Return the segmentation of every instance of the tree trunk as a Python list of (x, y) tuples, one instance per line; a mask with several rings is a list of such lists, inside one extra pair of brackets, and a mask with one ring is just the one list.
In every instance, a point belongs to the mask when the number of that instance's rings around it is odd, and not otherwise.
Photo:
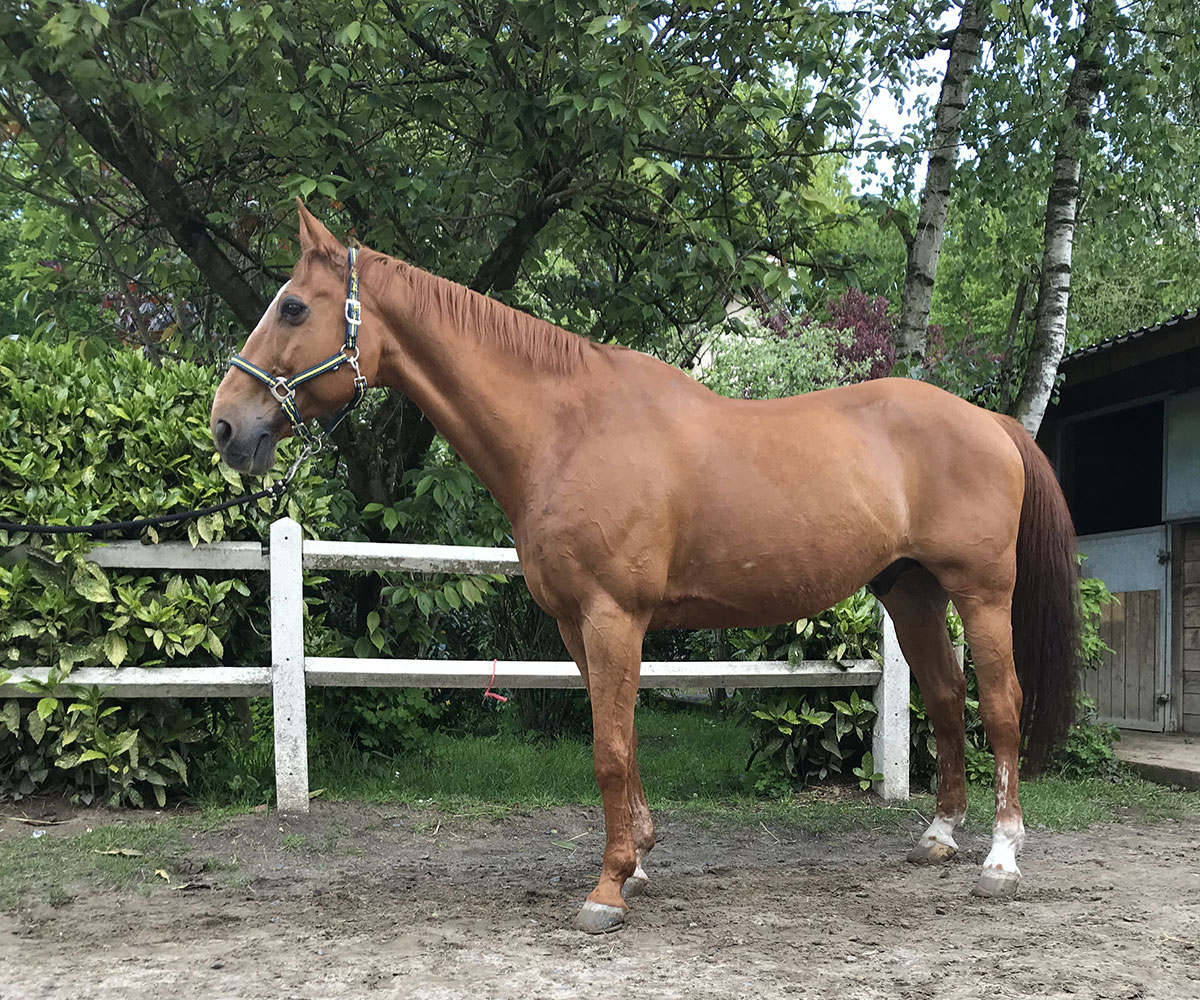
[(914, 377), (922, 377), (933, 287), (949, 204), (950, 187), (961, 133), (961, 119), (971, 90), (971, 78), (980, 55), (982, 34), (991, 16), (989, 0), (965, 0), (959, 25), (950, 43), (950, 53), (935, 116), (935, 128), (916, 232), (908, 246), (908, 258), (900, 316), (896, 331), (897, 362)]
[(1056, 147), (1045, 216), (1044, 247), (1035, 318), (1034, 335), (1013, 414), (1035, 437), (1052, 393), (1065, 347), (1073, 246), (1079, 198), (1083, 143), (1091, 128), (1091, 112), (1103, 83), (1103, 50), (1113, 22), (1109, 17), (1102, 28), (1097, 22), (1094, 5), (1087, 4), (1082, 33), (1075, 50), (1073, 68), (1065, 96), (1065, 108), (1069, 116)]

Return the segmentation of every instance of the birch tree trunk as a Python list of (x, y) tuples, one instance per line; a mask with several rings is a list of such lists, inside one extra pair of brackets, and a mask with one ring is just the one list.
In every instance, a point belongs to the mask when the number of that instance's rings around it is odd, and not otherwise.
[[(1086, 3), (1083, 30), (1076, 47), (1073, 68), (1065, 96), (1065, 107), (1069, 116), (1056, 147), (1045, 216), (1044, 247), (1033, 337), (1013, 415), (1036, 437), (1055, 384), (1058, 368), (1064, 353), (1072, 267), (1072, 255), (1080, 191), (1081, 159), (1085, 140), (1091, 129), (1091, 114), (1103, 82), (1103, 59), (1105, 44), (1112, 29), (1112, 19), (1096, 9), (1108, 2)], [(1102, 28), (1097, 20), (1097, 12), (1106, 21)]]
[(907, 362), (908, 375), (922, 378), (933, 287), (949, 204), (950, 188), (961, 132), (961, 119), (971, 90), (971, 78), (979, 58), (981, 36), (991, 16), (989, 0), (965, 0), (959, 25), (952, 38), (947, 66), (935, 115), (935, 127), (916, 233), (908, 244), (908, 257), (900, 316), (895, 336), (898, 362)]

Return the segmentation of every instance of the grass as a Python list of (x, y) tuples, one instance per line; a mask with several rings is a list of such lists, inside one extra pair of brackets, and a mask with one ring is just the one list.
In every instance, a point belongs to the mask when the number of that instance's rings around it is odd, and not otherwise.
[[(435, 800), (442, 804), (484, 802), (495, 804), (545, 807), (575, 803), (599, 803), (600, 799), (593, 775), (590, 740), (563, 738), (553, 742), (535, 740), (505, 730), (487, 735), (432, 734), (421, 753), (393, 755), (363, 754), (347, 747), (325, 753), (310, 762), (311, 784), (329, 798), (411, 803)], [(745, 773), (746, 732), (731, 721), (697, 712), (639, 711), (639, 760), (653, 807), (698, 800), (708, 803), (751, 792)]]
[[(72, 836), (47, 835), (37, 838), (30, 836), (0, 841), (0, 911), (11, 909), (23, 898), (37, 900), (56, 907), (72, 900), (71, 887), (86, 880), (93, 887), (126, 887), (158, 878), (153, 872), (160, 869), (171, 872), (173, 862), (184, 850), (183, 832), (185, 821), (173, 818), (167, 820), (124, 822), (102, 827)], [(137, 855), (104, 854), (119, 849), (141, 852)]]
[[(391, 756), (358, 753), (348, 748), (326, 753), (311, 762), (311, 782), (329, 799), (398, 803), (433, 807), (458, 814), (500, 813), (513, 807), (536, 808), (601, 802), (592, 772), (590, 741), (566, 738), (547, 744), (504, 730), (486, 736), (434, 734), (423, 753)], [(735, 824), (771, 820), (818, 833), (914, 826), (933, 814), (933, 795), (917, 795), (898, 808), (882, 808), (876, 800), (855, 794), (853, 786), (841, 795), (822, 790), (774, 800), (758, 798), (744, 766), (748, 752), (745, 728), (731, 720), (699, 711), (648, 708), (638, 710), (639, 764), (652, 810), (684, 813), (698, 820)], [(1126, 819), (1156, 821), (1200, 813), (1200, 793), (1179, 792), (1126, 775), (1120, 781), (1049, 778), (1022, 782), (1021, 795), (1027, 825), (1057, 830), (1078, 830), (1097, 823)], [(969, 811), (973, 824), (989, 823), (993, 807), (991, 786), (969, 785)]]

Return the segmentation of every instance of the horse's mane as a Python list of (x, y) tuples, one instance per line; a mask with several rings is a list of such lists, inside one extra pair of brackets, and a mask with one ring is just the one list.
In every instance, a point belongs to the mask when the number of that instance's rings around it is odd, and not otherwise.
[[(463, 286), (376, 251), (364, 248), (359, 256), (360, 282), (370, 287), (372, 294), (385, 294), (395, 282), (402, 282), (402, 294), (408, 296), (416, 318), (434, 323), (445, 324), (499, 344), (503, 349), (524, 358), (537, 368), (558, 373), (574, 372), (583, 362), (586, 348), (591, 343), (578, 335), (515, 309)], [(300, 275), (311, 257), (346, 275), (346, 261), (318, 251), (309, 251), (297, 265), (296, 274)]]

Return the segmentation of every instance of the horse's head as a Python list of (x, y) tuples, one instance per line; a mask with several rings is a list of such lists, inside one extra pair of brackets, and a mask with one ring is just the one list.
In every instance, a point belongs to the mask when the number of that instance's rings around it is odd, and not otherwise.
[[(299, 209), (301, 256), (288, 282), (281, 287), (217, 389), (209, 421), (216, 445), (224, 461), (235, 470), (261, 474), (273, 467), (277, 440), (294, 433), (309, 434), (302, 422), (331, 415), (358, 400), (377, 369), (379, 358), (378, 324), (368, 321), (365, 308), (356, 311), (347, 300), (358, 297), (348, 289), (349, 269), (348, 250), (300, 204)], [(365, 338), (360, 350), (353, 321), (360, 319), (374, 335)], [(365, 377), (355, 381), (358, 370)]]

